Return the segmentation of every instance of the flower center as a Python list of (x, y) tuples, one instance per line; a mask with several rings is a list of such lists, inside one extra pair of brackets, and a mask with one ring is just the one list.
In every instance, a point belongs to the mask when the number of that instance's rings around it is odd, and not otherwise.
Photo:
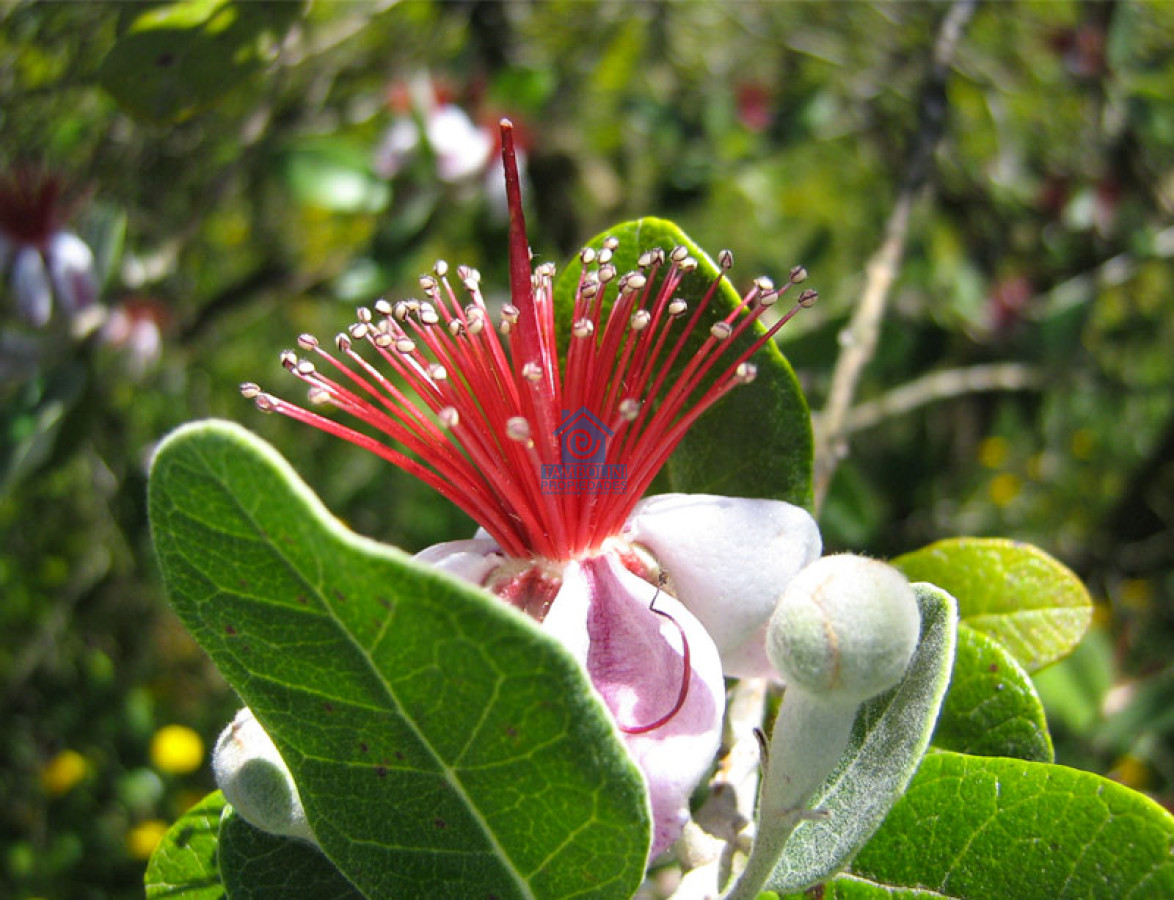
[[(750, 359), (799, 308), (816, 302), (816, 291), (803, 290), (792, 309), (747, 343), (737, 340), (807, 272), (797, 266), (781, 289), (760, 277), (732, 311), (713, 320), (714, 297), (733, 258), (727, 250), (719, 255), (720, 272), (693, 308), (676, 294), (682, 280), (699, 265), (686, 247), (644, 251), (634, 270), (620, 276), (613, 262), (619, 243), (608, 237), (600, 249), (584, 248), (570, 319), (570, 342), (560, 349), (556, 338), (553, 264), (531, 265), (510, 123), (502, 121), (502, 151), (509, 204), (511, 302), (492, 312), (481, 291), (479, 272), (463, 266), (454, 273), (464, 298), (455, 290), (443, 261), (419, 281), (425, 299), (378, 302), (358, 310), (357, 321), (335, 339), (336, 353), (328, 352), (312, 334), (299, 337), (299, 348), (326, 365), (287, 349), (281, 356), (284, 367), (308, 386), (311, 403), (333, 405), (367, 426), (363, 431), (278, 398), (250, 382), (240, 389), (263, 410), (281, 413), (368, 449), (426, 482), (470, 514), (511, 557), (565, 560), (591, 555), (618, 530), (695, 420), (735, 386), (752, 381), (757, 371)], [(699, 349), (689, 340), (704, 334)], [(355, 348), (367, 343), (366, 356)]]

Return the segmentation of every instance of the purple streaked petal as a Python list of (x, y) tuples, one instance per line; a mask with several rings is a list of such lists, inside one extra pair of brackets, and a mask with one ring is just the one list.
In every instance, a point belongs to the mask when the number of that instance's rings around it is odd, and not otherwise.
[[(589, 676), (619, 724), (627, 748), (644, 773), (648, 786), (654, 826), (650, 858), (666, 850), (676, 839), (687, 820), (689, 795), (711, 767), (720, 743), (725, 696), (721, 664), (715, 645), (703, 627), (679, 602), (625, 569), (615, 554), (609, 553), (568, 568), (566, 581), (584, 579), (589, 603), (586, 626), (590, 643), (586, 663)], [(635, 734), (631, 730), (659, 721), (679, 702), (684, 678), (689, 678), (684, 704), (669, 719), (653, 729)], [(658, 615), (649, 608), (655, 595), (655, 609), (672, 617)]]
[(49, 321), (52, 304), (52, 292), (48, 272), (40, 252), (35, 248), (26, 246), (17, 253), (13, 267), (12, 282), (18, 308), (29, 323), (37, 327), (42, 327)]
[(98, 295), (98, 286), (93, 253), (86, 243), (70, 232), (58, 231), (50, 238), (46, 250), (53, 287), (59, 301), (67, 313), (76, 313), (94, 304)]

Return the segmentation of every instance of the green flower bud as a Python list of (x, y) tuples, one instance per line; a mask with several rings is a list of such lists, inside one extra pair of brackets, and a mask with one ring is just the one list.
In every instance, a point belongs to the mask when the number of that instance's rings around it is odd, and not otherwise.
[(217, 783), (229, 803), (250, 824), (268, 833), (298, 838), (316, 843), (314, 835), (307, 821), (295, 784), (289, 771), (272, 741), (247, 707), (240, 710), (232, 722), (219, 736), (213, 759), (213, 767)]
[(772, 616), (768, 630), (767, 654), (787, 684), (831, 702), (855, 705), (896, 685), (901, 680), (917, 646), (921, 619), (913, 590), (904, 576), (893, 567), (878, 561), (846, 554), (824, 557), (804, 569), (788, 584)]

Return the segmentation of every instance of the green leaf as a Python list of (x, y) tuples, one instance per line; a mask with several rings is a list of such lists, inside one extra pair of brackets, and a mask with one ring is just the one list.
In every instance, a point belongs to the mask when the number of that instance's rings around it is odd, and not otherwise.
[(1042, 762), (1053, 762), (1054, 753), (1043, 706), (1030, 678), (1024, 670), (1000, 644), (981, 632), (962, 625), (959, 629), (956, 657), (951, 683), (933, 739), (934, 747), (974, 755), (1011, 757)]
[[(822, 900), (940, 900), (946, 895), (933, 891), (915, 888), (897, 887), (882, 884), (848, 873), (841, 873), (822, 885), (818, 897)], [(809, 891), (785, 895), (784, 900), (811, 900), (812, 895)], [(778, 896), (774, 894), (766, 894), (767, 897)]]
[(305, 205), (333, 212), (348, 213), (375, 213), (384, 210), (392, 197), (389, 184), (377, 178), (371, 168), (371, 155), (368, 147), (335, 136), (306, 138), (284, 154), (283, 165), (286, 181), (297, 200)]
[(270, 834), (253, 827), (229, 806), (221, 823), (219, 855), (221, 878), (232, 900), (286, 900), (291, 897), (307, 897), (316, 900), (362, 900), (363, 896), (341, 873), (319, 849), (303, 841)]
[(125, 112), (159, 124), (180, 122), (210, 104), (275, 59), (280, 38), (303, 13), (302, 2), (240, 2), (236, 0), (178, 0), (168, 4), (152, 5), (137, 15), (103, 60), (99, 72), (99, 81)]
[(1092, 773), (1041, 763), (932, 751), (878, 833), (853, 862), (853, 872), (884, 884), (918, 886), (969, 900), (1036, 900), (1060, 900), (1079, 897), (1145, 898), (1174, 896), (1174, 817), (1145, 796)]
[[(759, 372), (753, 383), (737, 387), (698, 420), (673, 453), (663, 474), (667, 477), (666, 490), (745, 497), (781, 499), (801, 506), (811, 506), (812, 436), (808, 407), (791, 367), (772, 342), (767, 344), (753, 357)], [(698, 262), (696, 270), (684, 278), (676, 294), (694, 306), (720, 272), (710, 258), (672, 222), (656, 218), (644, 218), (619, 224), (589, 241), (587, 246), (598, 248), (609, 234), (620, 241), (612, 261), (619, 273), (635, 270), (639, 254), (657, 248), (669, 251), (683, 245)], [(734, 310), (741, 298), (726, 278), (673, 368), (678, 372), (700, 346), (713, 322)], [(567, 334), (582, 264), (576, 256), (560, 275), (555, 286), (556, 313), (561, 334)], [(762, 331), (758, 328), (741, 336), (735, 346), (747, 348)]]
[(839, 766), (811, 801), (810, 808), (828, 811), (828, 818), (800, 823), (789, 839), (766, 887), (781, 892), (800, 891), (840, 870), (871, 837), (912, 778), (927, 747), (948, 684), (954, 658), (957, 611), (953, 598), (933, 585), (917, 584), (916, 589), (922, 620), (919, 647), (901, 684), (864, 705), (858, 716), (850, 745)]
[(227, 806), (222, 794), (217, 791), (210, 794), (190, 809), (172, 825), (151, 856), (144, 879), (147, 900), (160, 900), (164, 898), (179, 898), (183, 900), (217, 900), (227, 895), (221, 880), (217, 860), (217, 847), (221, 816)]
[(892, 560), (911, 580), (924, 580), (938, 585), (957, 597), (962, 623), (999, 641), (1029, 673), (1067, 655), (1080, 642), (1091, 621), (1092, 603), (1085, 587), (1074, 573), (1043, 551), (1031, 545), (1000, 539), (960, 538), (941, 541)]
[(184, 427), (163, 442), (152, 465), (149, 502), (152, 531), (165, 582), (179, 616), (269, 732), (298, 784), (307, 818), (324, 850), (350, 881), (369, 896), (628, 897), (642, 881), (650, 835), (648, 803), (643, 781), (579, 664), (530, 619), (484, 593), (341, 527), (273, 449), (236, 425), (208, 421)]

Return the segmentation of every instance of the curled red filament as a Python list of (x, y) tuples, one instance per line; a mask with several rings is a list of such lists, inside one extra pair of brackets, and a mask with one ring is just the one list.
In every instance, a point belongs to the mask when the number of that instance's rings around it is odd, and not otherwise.
[(691, 678), (691, 657), (689, 643), (683, 627), (671, 614), (655, 608), (655, 602), (660, 592), (660, 586), (649, 605), (649, 610), (657, 615), (667, 619), (675, 625), (681, 638), (683, 650), (683, 674), (677, 698), (673, 706), (667, 713), (650, 723), (638, 726), (631, 726), (619, 725), (620, 730), (626, 734), (645, 734), (661, 727), (671, 720), (683, 707), (688, 697)]

